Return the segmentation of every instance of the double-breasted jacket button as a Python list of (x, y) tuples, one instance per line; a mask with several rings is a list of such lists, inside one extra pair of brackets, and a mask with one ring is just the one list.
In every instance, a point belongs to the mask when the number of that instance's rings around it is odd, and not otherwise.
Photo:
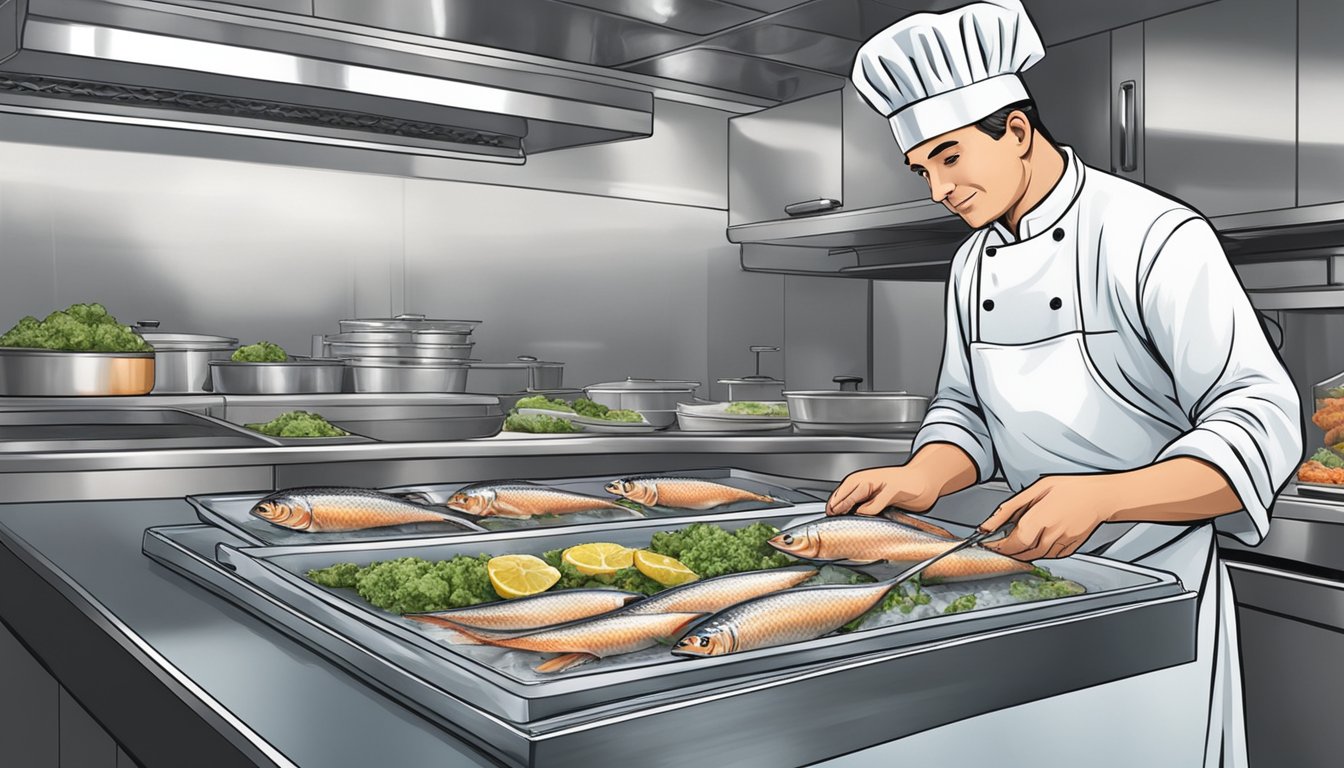
[(1053, 239), (1058, 242), (1063, 240), (1065, 236), (1065, 231), (1061, 228), (1055, 228), (1052, 234)]
[(992, 299), (987, 299), (983, 301), (982, 306), (985, 311), (993, 311), (995, 304)]
[(1059, 297), (1055, 297), (1050, 300), (1049, 305), (1052, 310), (1058, 310), (1062, 308), (1062, 301)]

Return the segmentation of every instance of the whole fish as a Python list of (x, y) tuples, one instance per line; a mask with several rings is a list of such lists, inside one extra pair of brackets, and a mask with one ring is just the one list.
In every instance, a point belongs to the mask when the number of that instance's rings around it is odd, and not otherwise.
[[(955, 546), (956, 540), (937, 536), (887, 519), (856, 516), (840, 516), (806, 523), (783, 531), (767, 542), (776, 549), (804, 560), (852, 565), (864, 565), (883, 561), (898, 564), (915, 564)], [(948, 581), (969, 580), (1032, 571), (1031, 565), (985, 549), (972, 547), (950, 555), (934, 563), (920, 575), (924, 578)]]
[(534, 652), (563, 654), (536, 666), (536, 671), (546, 673), (563, 671), (595, 659), (633, 652), (651, 647), (662, 640), (676, 636), (702, 613), (633, 614), (621, 611), (614, 615), (588, 619), (520, 636), (502, 637), (495, 633), (459, 628), (459, 632), (487, 644)]
[(606, 499), (560, 490), (537, 484), (521, 482), (502, 482), (475, 485), (460, 489), (445, 502), (445, 506), (453, 510), (481, 517), (489, 516), (519, 519), (524, 519), (539, 515), (557, 515), (608, 510), (631, 512), (629, 508)]
[(897, 583), (892, 581), (857, 585), (826, 585), (793, 589), (762, 596), (727, 608), (709, 617), (695, 627), (673, 647), (672, 653), (685, 656), (720, 655), (811, 640), (833, 632), (876, 606)]
[(605, 487), (607, 491), (645, 506), (684, 509), (703, 510), (738, 502), (756, 502), (772, 504), (779, 501), (772, 497), (697, 478), (659, 477), (631, 477), (610, 482)]
[(502, 631), (535, 630), (550, 626), (609, 613), (643, 597), (640, 593), (603, 589), (572, 589), (438, 612), (405, 614), (405, 618), (424, 623), (455, 629), (461, 628)]
[(336, 487), (309, 487), (278, 491), (258, 501), (249, 513), (278, 526), (293, 530), (314, 533), (342, 532), (418, 523), (453, 523), (463, 528), (480, 529), (445, 512), (420, 506), (386, 494), (364, 489)]
[(740, 602), (796, 586), (817, 574), (818, 569), (810, 567), (785, 567), (760, 571), (724, 575), (696, 581), (665, 590), (628, 606), (624, 612), (641, 614), (686, 612), (701, 613), (713, 613)]

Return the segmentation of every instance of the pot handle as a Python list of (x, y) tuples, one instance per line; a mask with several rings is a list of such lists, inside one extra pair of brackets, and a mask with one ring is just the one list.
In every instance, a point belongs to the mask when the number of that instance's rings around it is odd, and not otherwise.
[(864, 381), (862, 377), (851, 375), (839, 375), (832, 378), (832, 381), (838, 384), (840, 391), (858, 391), (858, 385)]
[(136, 328), (154, 329), (160, 327), (161, 323), (159, 320), (140, 320), (135, 323)]
[(426, 314), (414, 313), (403, 313), (394, 317), (395, 320), (412, 320), (421, 321), (427, 319)]

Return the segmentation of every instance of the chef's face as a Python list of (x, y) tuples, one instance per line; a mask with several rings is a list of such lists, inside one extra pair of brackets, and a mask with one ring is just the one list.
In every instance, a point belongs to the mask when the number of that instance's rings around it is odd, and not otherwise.
[(996, 139), (972, 125), (946, 133), (916, 146), (905, 155), (910, 169), (928, 182), (932, 200), (942, 204), (974, 228), (981, 228), (1003, 216), (1024, 195), (1029, 178), (1026, 160), (1033, 134), (1027, 118), (1019, 111), (1009, 116), (1003, 137)]

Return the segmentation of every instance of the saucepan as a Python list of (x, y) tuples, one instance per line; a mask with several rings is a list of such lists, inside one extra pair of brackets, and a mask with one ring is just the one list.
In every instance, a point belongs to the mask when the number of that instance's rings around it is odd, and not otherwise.
[(837, 376), (832, 380), (843, 386), (841, 390), (784, 391), (791, 418), (797, 431), (848, 434), (877, 434), (916, 431), (923, 419), (928, 408), (928, 398), (901, 391), (862, 391), (855, 388), (863, 379), (855, 376)]

